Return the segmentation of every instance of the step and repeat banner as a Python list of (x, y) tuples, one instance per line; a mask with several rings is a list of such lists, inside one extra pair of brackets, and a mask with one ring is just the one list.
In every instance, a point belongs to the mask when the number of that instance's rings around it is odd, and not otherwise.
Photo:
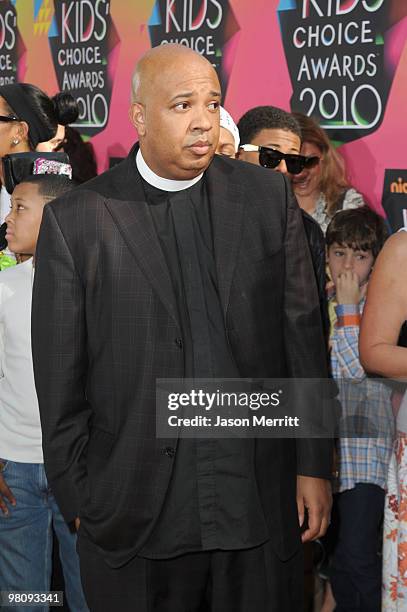
[(175, 42), (189, 46), (206, 57), (216, 67), (222, 87), (224, 104), (236, 121), (250, 107), (266, 104), (303, 112), (317, 118), (346, 160), (352, 184), (365, 195), (374, 208), (387, 216), (395, 228), (407, 220), (407, 84), (407, 1), (392, 0), (0, 0), (0, 85), (20, 81), (33, 82), (52, 95), (59, 90), (70, 91), (79, 101), (80, 115), (75, 127), (94, 144), (100, 170), (106, 169), (113, 159), (124, 157), (137, 137), (128, 120), (131, 77), (137, 59), (152, 46)]

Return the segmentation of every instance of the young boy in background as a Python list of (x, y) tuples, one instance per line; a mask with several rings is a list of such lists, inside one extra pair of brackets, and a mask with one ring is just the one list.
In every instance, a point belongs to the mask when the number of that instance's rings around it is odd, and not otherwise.
[(385, 487), (393, 440), (393, 422), (390, 398), (391, 390), (385, 383), (367, 377), (360, 363), (358, 345), (360, 320), (363, 310), (369, 276), (377, 256), (387, 236), (383, 219), (366, 206), (360, 208), (342, 211), (336, 214), (328, 227), (326, 237), (329, 268), (335, 291), (329, 305), (331, 324), (331, 357), (332, 373), (339, 387), (339, 397), (343, 409), (342, 422), (344, 426), (337, 446), (339, 475), (337, 484), (336, 507), (331, 528), (335, 529), (337, 537), (330, 576), (337, 612), (350, 611), (381, 611), (381, 561), (377, 551), (384, 509)]
[[(0, 591), (49, 591), (52, 571), (52, 527), (58, 539), (61, 563), (64, 575), (66, 596), (71, 612), (84, 612), (88, 610), (81, 587), (75, 530), (65, 522), (48, 485), (43, 463), (41, 426), (34, 380), (31, 352), (31, 296), (34, 271), (34, 257), (44, 205), (74, 187), (69, 177), (55, 175), (35, 175), (26, 179), (14, 189), (11, 200), (11, 210), (7, 217), (7, 239), (10, 250), (20, 255), (22, 263), (1, 272), (0, 279)], [(40, 600), (28, 608), (37, 612), (48, 610), (52, 602)], [(0, 607), (5, 610), (20, 610), (20, 606), (9, 607), (5, 599)]]

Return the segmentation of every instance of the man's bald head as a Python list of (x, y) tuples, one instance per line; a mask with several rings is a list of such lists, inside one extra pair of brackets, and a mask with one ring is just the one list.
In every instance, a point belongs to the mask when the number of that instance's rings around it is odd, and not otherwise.
[(191, 67), (199, 64), (207, 69), (210, 67), (216, 76), (216, 73), (209, 61), (201, 55), (182, 44), (169, 43), (154, 47), (143, 55), (137, 63), (132, 78), (132, 102), (138, 102), (145, 103), (146, 98), (150, 92), (155, 90), (155, 85), (158, 79), (162, 79), (165, 72), (170, 72), (175, 69), (179, 69), (180, 64), (184, 66), (188, 65)]
[(205, 170), (211, 161), (216, 149), (219, 136), (219, 110), (221, 93), (218, 77), (212, 65), (203, 57), (185, 46), (176, 44), (166, 44), (152, 49), (139, 60), (133, 78), (132, 104), (130, 114), (131, 119), (138, 132), (141, 153), (149, 167), (161, 177), (180, 180), (193, 178)]

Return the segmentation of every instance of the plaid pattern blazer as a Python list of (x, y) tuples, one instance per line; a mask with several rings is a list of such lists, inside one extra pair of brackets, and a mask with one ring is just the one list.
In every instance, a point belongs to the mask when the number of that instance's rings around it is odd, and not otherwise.
[[(121, 164), (46, 206), (37, 246), (32, 315), (32, 339), (35, 377), (42, 423), (45, 464), (49, 481), (66, 520), (81, 516), (81, 532), (98, 546), (112, 566), (118, 566), (134, 556), (149, 536), (164, 502), (174, 461), (177, 441), (155, 438), (155, 378), (183, 378), (184, 368), (182, 337), (171, 280), (148, 209), (135, 160), (136, 146)], [(219, 292), (230, 346), (242, 377), (321, 377), (326, 374), (325, 353), (316, 287), (300, 212), (283, 175), (250, 164), (215, 156), (206, 173), (212, 219)], [(256, 440), (256, 471), (260, 495), (273, 545), (281, 558), (288, 558), (300, 545), (296, 500), (296, 474), (330, 478), (331, 472), (331, 443), (327, 440)]]

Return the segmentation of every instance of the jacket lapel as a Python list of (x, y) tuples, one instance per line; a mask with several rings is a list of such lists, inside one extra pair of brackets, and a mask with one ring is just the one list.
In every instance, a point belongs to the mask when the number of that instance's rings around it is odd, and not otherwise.
[(132, 165), (131, 172), (126, 172), (126, 184), (119, 187), (119, 195), (126, 199), (106, 199), (105, 204), (129, 249), (135, 258), (138, 264), (175, 322), (179, 327), (179, 320), (175, 297), (170, 276), (167, 267), (144, 194), (141, 180), (135, 164), (129, 158), (123, 163)]
[[(115, 186), (120, 199), (112, 198), (107, 199), (105, 204), (130, 250), (145, 275), (151, 283), (160, 299), (178, 326), (180, 325), (175, 297), (170, 276), (168, 270), (145, 198), (141, 180), (135, 162), (135, 147), (123, 164), (123, 170), (120, 175), (120, 180)], [(236, 180), (237, 167), (216, 155), (206, 174), (214, 237), (214, 245), (219, 294), (224, 314), (226, 315), (229, 299), (231, 285), (236, 264), (243, 226), (244, 197), (242, 183)]]
[(231, 285), (236, 264), (243, 226), (243, 214), (244, 208), (242, 183), (236, 181), (236, 166), (232, 166), (221, 158), (215, 155), (214, 159), (207, 171), (207, 181), (214, 237), (214, 244), (219, 294), (224, 314), (226, 315), (229, 299)]

